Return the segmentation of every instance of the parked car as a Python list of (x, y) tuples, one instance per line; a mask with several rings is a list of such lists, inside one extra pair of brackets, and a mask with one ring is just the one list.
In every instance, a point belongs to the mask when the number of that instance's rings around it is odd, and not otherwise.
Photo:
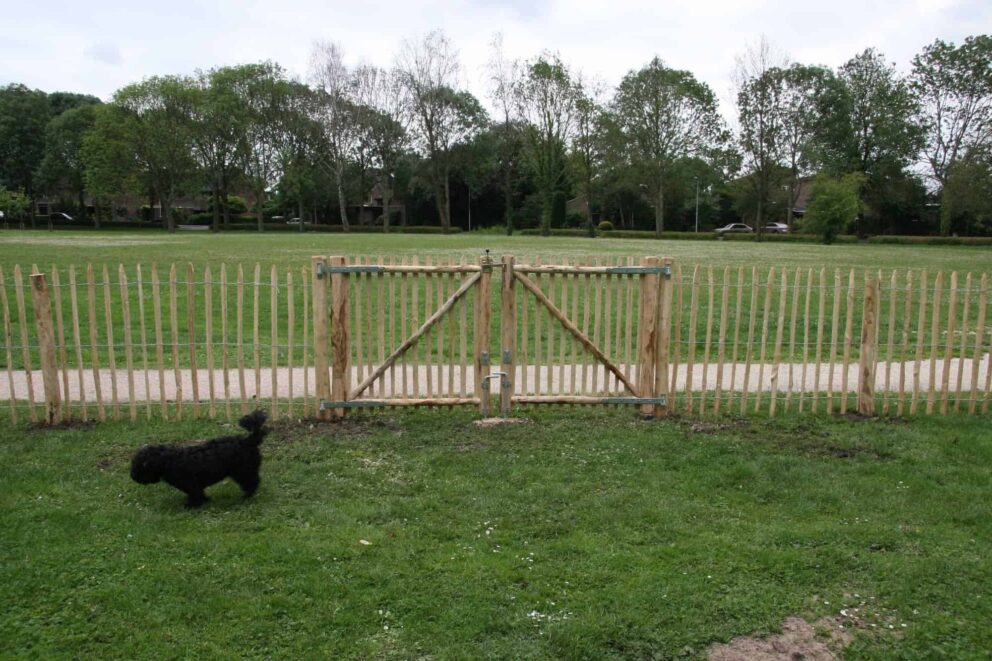
[(304, 225), (309, 225), (312, 223), (309, 221), (302, 221), (299, 217), (295, 217), (286, 221), (286, 225), (298, 225), (302, 223)]
[(49, 215), (51, 221), (59, 223), (71, 222), (75, 221), (73, 217), (63, 212), (54, 212)]
[(732, 223), (717, 229), (714, 231), (719, 234), (732, 233), (749, 233), (753, 231), (751, 227), (743, 223)]
[(789, 229), (787, 225), (783, 223), (772, 222), (768, 223), (764, 227), (764, 232), (769, 233), (778, 233), (783, 234), (788, 233)]

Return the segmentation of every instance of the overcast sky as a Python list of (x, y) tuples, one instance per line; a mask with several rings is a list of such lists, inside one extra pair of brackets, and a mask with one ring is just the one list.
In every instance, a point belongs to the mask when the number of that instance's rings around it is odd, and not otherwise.
[(810, 3), (799, 0), (509, 0), (441, 0), (386, 2), (381, 0), (175, 1), (158, 3), (93, 0), (86, 2), (9, 0), (0, 15), (0, 85), (17, 82), (50, 92), (58, 90), (90, 93), (107, 100), (117, 88), (151, 75), (190, 74), (197, 69), (270, 59), (281, 63), (292, 75), (305, 79), (309, 52), (315, 39), (336, 41), (343, 47), (348, 64), (367, 62), (388, 67), (402, 39), (419, 37), (433, 29), (443, 29), (460, 53), (463, 83), (487, 103), (483, 71), (494, 33), (502, 32), (508, 57), (526, 59), (545, 49), (558, 52), (572, 67), (613, 87), (628, 70), (640, 67), (657, 54), (671, 67), (689, 70), (711, 86), (724, 103), (725, 114), (730, 108), (730, 76), (736, 56), (763, 36), (794, 61), (836, 67), (867, 47), (876, 47), (905, 72), (913, 55), (937, 38), (960, 43), (968, 35), (992, 32), (992, 0), (832, 0)]

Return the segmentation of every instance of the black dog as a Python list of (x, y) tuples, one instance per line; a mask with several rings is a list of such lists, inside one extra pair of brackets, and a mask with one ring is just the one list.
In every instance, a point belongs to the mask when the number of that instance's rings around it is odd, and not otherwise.
[(139, 484), (151, 484), (162, 480), (187, 494), (186, 508), (200, 507), (208, 499), (203, 489), (230, 476), (243, 490), (245, 497), (251, 496), (256, 490), (260, 482), (259, 471), (261, 460), (259, 446), (269, 430), (263, 426), (267, 418), (265, 411), (258, 410), (239, 419), (239, 425), (248, 432), (248, 436), (226, 436), (192, 446), (159, 445), (145, 446), (137, 452), (132, 461), (131, 478)]

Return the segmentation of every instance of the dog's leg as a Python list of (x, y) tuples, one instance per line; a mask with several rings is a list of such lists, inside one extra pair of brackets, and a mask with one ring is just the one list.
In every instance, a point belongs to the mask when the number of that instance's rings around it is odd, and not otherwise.
[(198, 490), (193, 490), (187, 491), (187, 501), (185, 505), (189, 509), (201, 507), (209, 498), (206, 495), (202, 488)]
[(246, 471), (246, 472), (230, 476), (238, 484), (243, 491), (245, 497), (251, 497), (256, 491), (260, 482), (260, 478), (257, 471), (250, 472)]

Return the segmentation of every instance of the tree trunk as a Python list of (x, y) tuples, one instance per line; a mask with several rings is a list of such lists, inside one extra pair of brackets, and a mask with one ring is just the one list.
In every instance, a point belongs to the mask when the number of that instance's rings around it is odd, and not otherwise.
[(509, 165), (504, 166), (504, 216), (506, 231), (506, 235), (512, 235), (513, 231), (513, 216), (512, 201), (511, 174)]
[(444, 207), (445, 211), (444, 216), (444, 232), (446, 233), (450, 232), (451, 228), (450, 195), (450, 174), (449, 169), (446, 165), (444, 172)]
[(946, 184), (941, 194), (941, 202), (939, 218), (939, 231), (941, 236), (949, 236), (951, 232), (953, 213), (953, 201), (952, 196), (948, 195)]
[(302, 194), (298, 203), (299, 223), (299, 229), (300, 233), (304, 233), (304, 228), (305, 214), (303, 200), (302, 201)]
[(264, 184), (256, 190), (255, 210), (258, 232), (264, 232), (264, 225), (263, 202), (265, 193), (264, 192)]
[(339, 209), (341, 223), (344, 232), (350, 231), (349, 221), (347, 215), (346, 205), (343, 187), (343, 168), (339, 165), (335, 167), (335, 176), (338, 195)]
[(228, 204), (229, 185), (226, 173), (223, 173), (221, 180), (220, 201), (223, 220), (223, 226), (225, 230), (228, 230), (230, 226), (230, 212)]
[(553, 193), (544, 190), (542, 202), (541, 221), (541, 236), (551, 236), (551, 222), (553, 202)]
[(211, 231), (215, 233), (219, 231), (220, 217), (220, 202), (219, 187), (215, 179), (213, 186), (212, 185), (213, 214)]
[(663, 185), (659, 184), (657, 192), (655, 211), (655, 237), (660, 239), (664, 230), (664, 190)]
[(763, 193), (759, 185), (759, 192), (757, 198), (755, 226), (756, 240), (761, 243), (763, 236), (763, 228), (764, 224), (762, 219), (763, 215)]
[(85, 202), (85, 190), (81, 188), (78, 192), (78, 196), (80, 212), (80, 221), (84, 223), (87, 217), (87, 212)]
[(789, 183), (788, 196), (789, 201), (787, 211), (786, 224), (791, 232), (794, 221), (794, 213), (793, 209), (796, 201), (796, 178), (791, 176)]
[(170, 196), (162, 196), (161, 200), (161, 204), (164, 222), (164, 226), (170, 233), (174, 233), (176, 230), (174, 219), (172, 216), (171, 210), (172, 201)]
[(391, 191), (387, 191), (384, 187), (383, 194), (383, 232), (388, 234), (390, 227), (390, 215)]

